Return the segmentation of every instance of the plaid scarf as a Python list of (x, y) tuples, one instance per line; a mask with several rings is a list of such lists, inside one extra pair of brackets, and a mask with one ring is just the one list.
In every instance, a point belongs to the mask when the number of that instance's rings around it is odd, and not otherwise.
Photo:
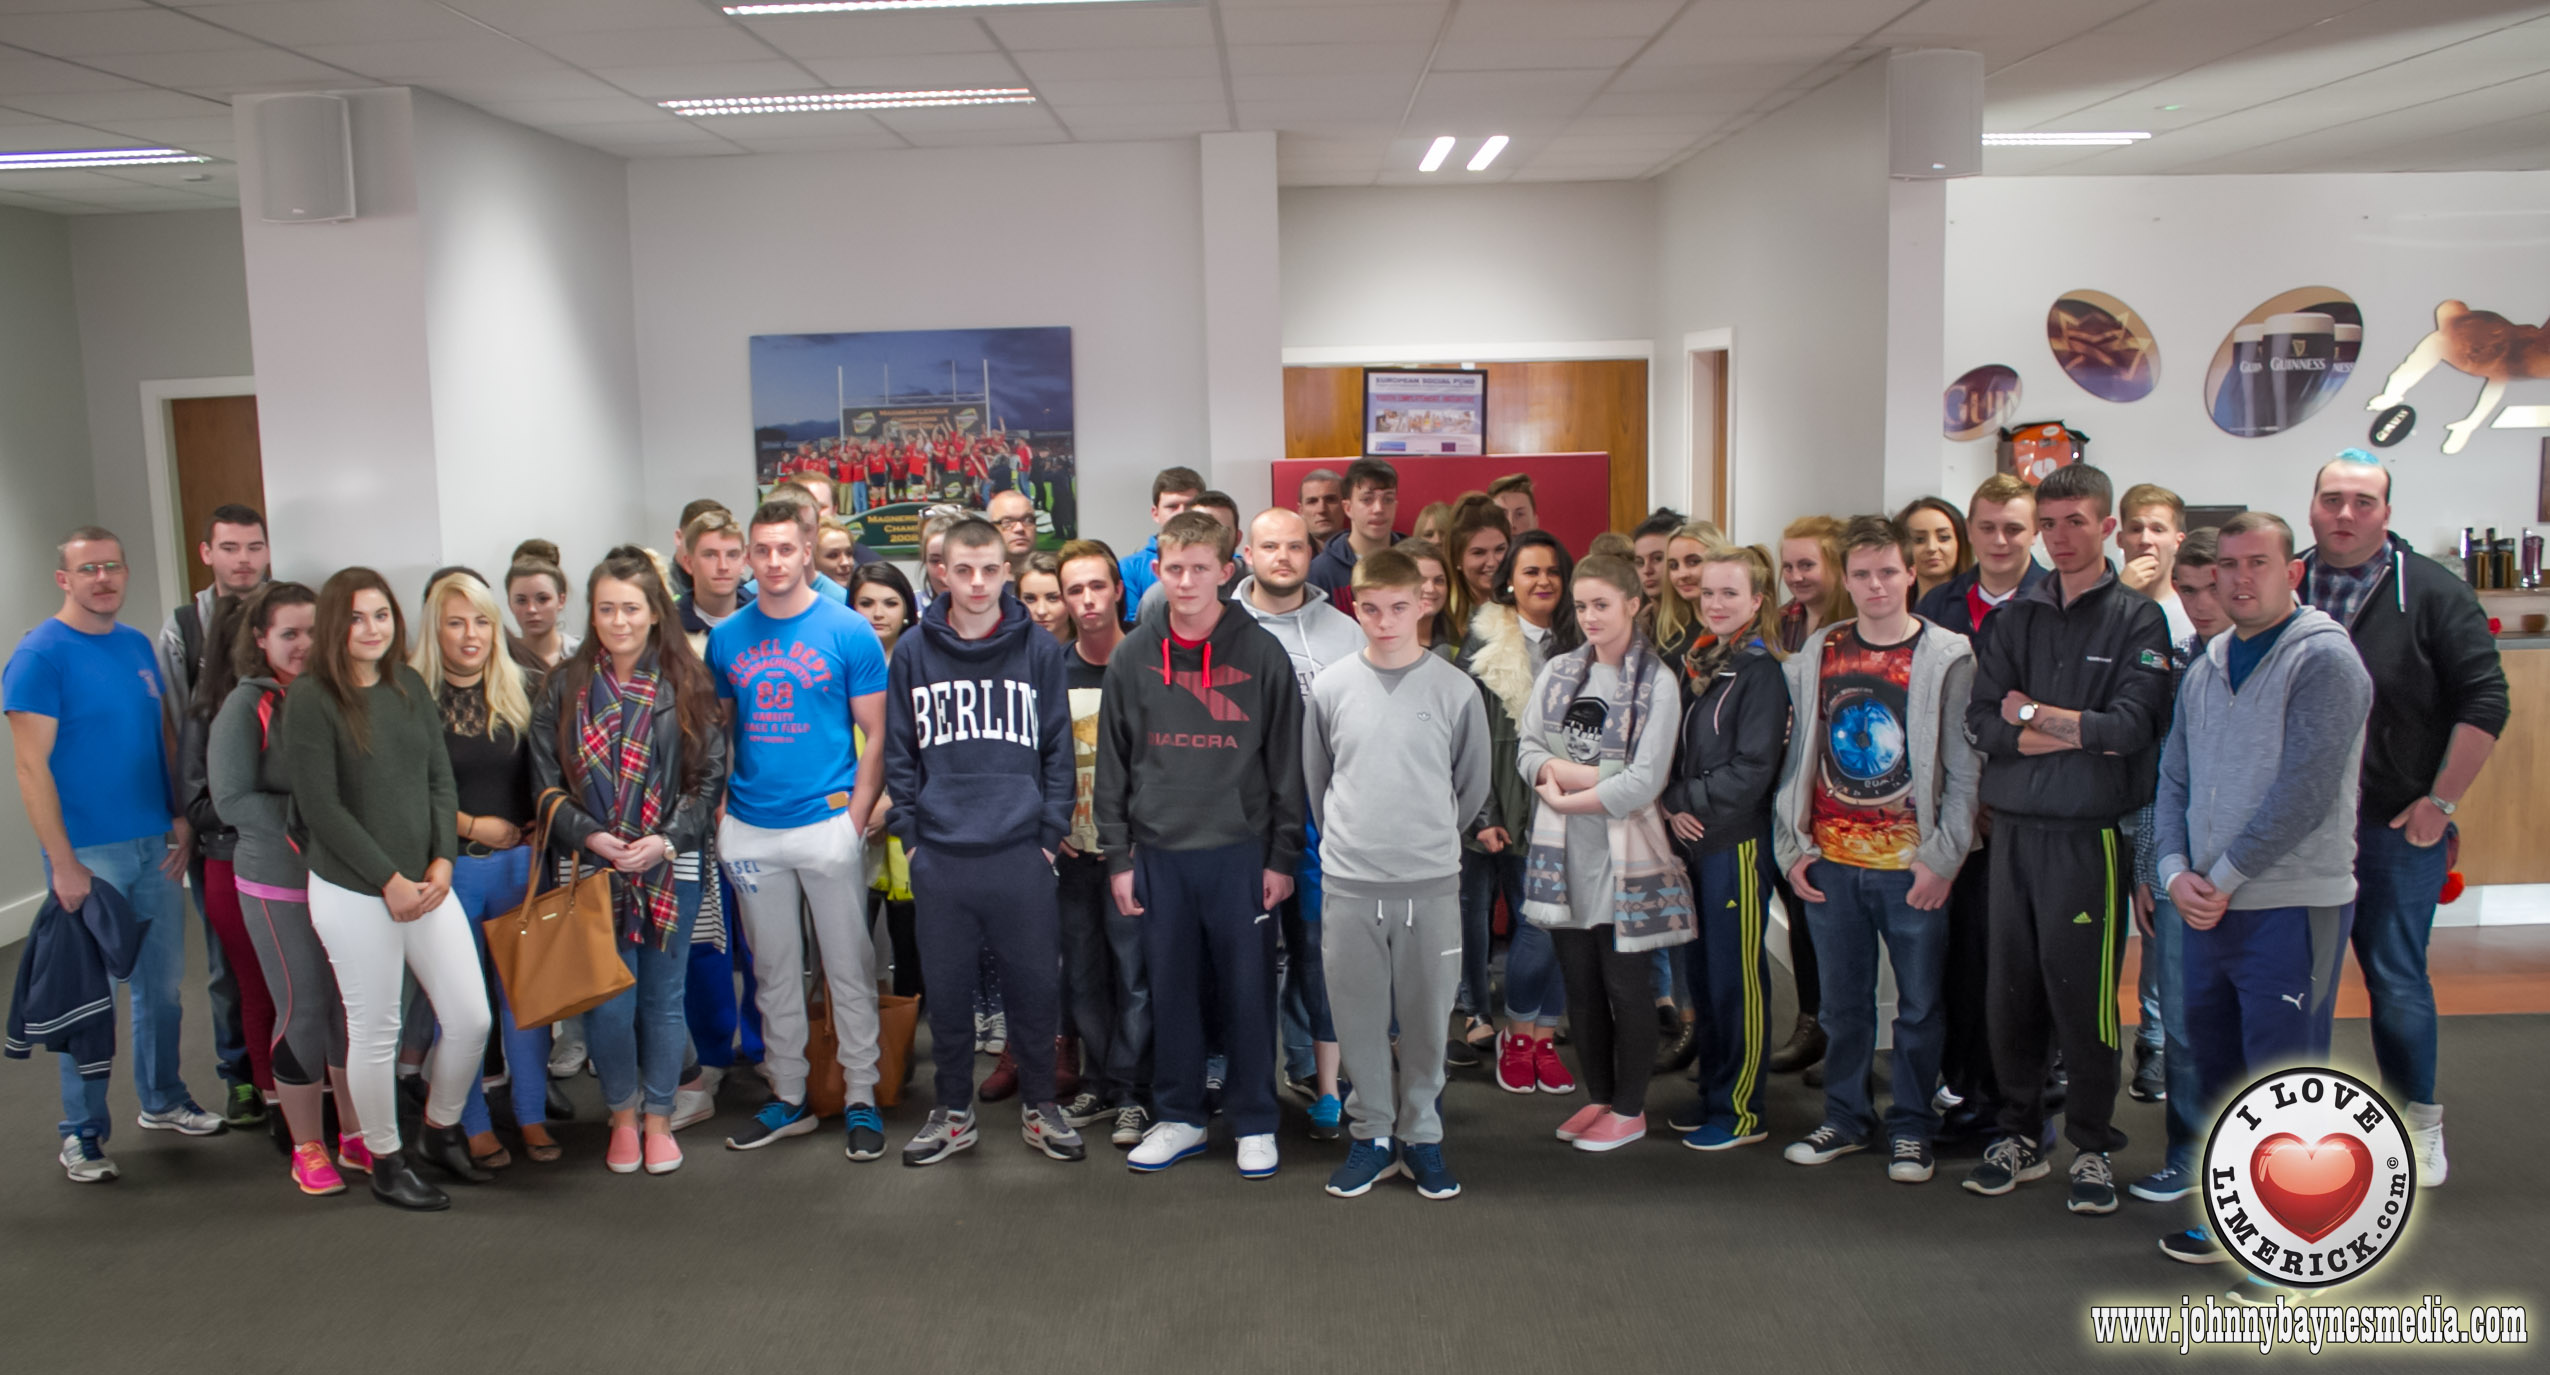
[[(583, 806), (614, 836), (628, 842), (655, 832), (667, 809), (664, 788), (650, 787), (651, 735), (660, 681), (652, 655), (640, 661), (626, 683), (614, 682), (606, 664), (598, 667), (578, 708), (576, 740)], [(613, 890), (617, 929), (627, 941), (666, 947), (679, 918), (672, 865), (668, 863), (637, 876), (614, 872)]]
[[(1687, 943), (1697, 937), (1696, 912), (1688, 874), (1673, 848), (1659, 806), (1652, 801), (1627, 817), (1605, 818), (1614, 892), (1611, 912), (1595, 915), (1595, 926), (1606, 916), (1614, 926), (1613, 947), (1624, 954)], [(1568, 818), (1547, 807), (1535, 806), (1526, 858), (1524, 916), (1542, 925), (1565, 924), (1571, 917), (1566, 870)], [(1618, 675), (1615, 699), (1608, 702), (1599, 755), (1605, 773), (1617, 772), (1632, 754), (1641, 730), (1648, 725), (1645, 708), (1666, 667), (1643, 640), (1633, 640)], [(1549, 661), (1535, 687), (1542, 721), (1563, 722), (1570, 704), (1583, 691), (1595, 656), (1590, 643)], [(1553, 739), (1552, 744), (1564, 755), (1564, 740)]]

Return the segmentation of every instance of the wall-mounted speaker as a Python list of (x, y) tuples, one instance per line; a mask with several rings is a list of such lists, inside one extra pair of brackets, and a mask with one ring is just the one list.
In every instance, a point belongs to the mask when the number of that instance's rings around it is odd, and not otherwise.
[(257, 103), (254, 124), (262, 170), (260, 218), (273, 223), (345, 221), (356, 217), (349, 102), (341, 96), (296, 93), (267, 97)]
[(1974, 176), (1980, 173), (1984, 85), (1984, 57), (1977, 52), (1949, 48), (1895, 52), (1888, 60), (1888, 95), (1890, 134), (1890, 176), (1909, 179), (1935, 179)]

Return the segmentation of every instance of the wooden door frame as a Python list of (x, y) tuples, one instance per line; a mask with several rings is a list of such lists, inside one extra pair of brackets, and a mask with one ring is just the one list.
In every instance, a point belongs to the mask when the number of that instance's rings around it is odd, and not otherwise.
[[(1676, 427), (1682, 438), (1680, 467), (1692, 484), (1698, 481), (1694, 463), (1699, 438), (1692, 431), (1693, 399), (1690, 395), (1694, 355), (1711, 352), (1722, 354), (1721, 377), (1724, 400), (1718, 420), (1725, 447), (1725, 490), (1722, 508), (1714, 519), (1731, 537), (1736, 529), (1732, 514), (1739, 500), (1739, 466), (1736, 461), (1737, 443), (1736, 358), (1732, 327), (1685, 333), (1682, 340), (1681, 376), (1678, 380), (1683, 402)], [(1697, 485), (1685, 492), (1692, 506), (1696, 506)]]
[(190, 533), (181, 528), (171, 402), (175, 400), (256, 394), (254, 376), (144, 380), (139, 385), (146, 469), (158, 567), (158, 580), (163, 606), (173, 609), (188, 600), (186, 568), (195, 551)]

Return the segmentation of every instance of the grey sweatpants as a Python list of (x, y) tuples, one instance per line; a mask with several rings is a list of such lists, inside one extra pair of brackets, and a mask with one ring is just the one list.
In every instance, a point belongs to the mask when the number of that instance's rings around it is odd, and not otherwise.
[[(1355, 1087), (1346, 1105), (1357, 1140), (1394, 1138), (1404, 1143), (1438, 1143), (1444, 1136), (1437, 1101), (1444, 1086), (1447, 1026), (1461, 978), (1463, 939), (1458, 894), (1381, 901), (1340, 895), (1333, 885), (1324, 894), (1320, 951), (1345, 1075)], [(1391, 1034), (1394, 1012), (1400, 1029), (1395, 1098)]]
[(805, 950), (799, 905), (811, 922), (829, 989), (833, 1024), (850, 1104), (873, 1103), (878, 1074), (878, 1014), (875, 947), (865, 922), (864, 838), (845, 811), (813, 825), (788, 829), (758, 828), (729, 815), (720, 826), (717, 849), (727, 880), (736, 892), (741, 920), (751, 948), (768, 1072), (775, 1092), (791, 1104), (805, 1103), (810, 1025), (805, 994)]

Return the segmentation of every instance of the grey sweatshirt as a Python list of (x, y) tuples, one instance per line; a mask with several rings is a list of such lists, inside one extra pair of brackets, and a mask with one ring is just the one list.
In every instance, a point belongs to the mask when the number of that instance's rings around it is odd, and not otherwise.
[(1462, 836), (1480, 814), (1489, 796), (1491, 750), (1487, 717), (1479, 694), (1468, 674), (1430, 653), (1404, 669), (1379, 670), (1361, 653), (1328, 667), (1314, 687), (1303, 733), (1304, 773), (1311, 816), (1322, 834), (1321, 859), (1325, 892), (1345, 899), (1390, 900), (1458, 896)]
[[(1919, 836), (1915, 860), (1939, 878), (1953, 878), (1974, 847), (1983, 756), (1970, 743), (1963, 724), (1976, 667), (1968, 639), (1926, 619), (1910, 668), (1906, 706), (1911, 762), (1911, 790)], [(1784, 665), (1794, 714), (1787, 759), (1774, 795), (1773, 834), (1775, 860), (1786, 875), (1801, 857), (1823, 858), (1813, 838), (1809, 809), (1825, 736), (1820, 678), (1823, 650), (1840, 622), (1818, 629)]]
[[(238, 683), (212, 721), (206, 743), (206, 779), (214, 809), (238, 837), (231, 861), (238, 880), (285, 890), (306, 889), (306, 866), (288, 834), (291, 800), (280, 749), (281, 685), (268, 678), (249, 678)], [(277, 693), (272, 730), (259, 719), (258, 703), (267, 692)]]
[(1252, 574), (1233, 587), (1230, 604), (1244, 611), (1281, 644), (1289, 656), (1307, 707), (1315, 681), (1323, 670), (1360, 655), (1366, 642), (1356, 622), (1330, 604), (1318, 590), (1312, 587), (1302, 606), (1287, 612), (1267, 612), (1257, 607), (1249, 596), (1257, 581)]
[(2185, 672), (2162, 758), (2156, 803), (2158, 879), (2163, 888), (2180, 872), (2198, 871), (2239, 910), (2342, 905), (2355, 900), (2354, 862), (2359, 772), (2373, 685), (2347, 631), (2324, 612), (2305, 606), (2234, 694), (2227, 675), (2232, 633), (2217, 636)]
[[(1570, 919), (1562, 924), (1534, 919), (1534, 924), (1584, 930), (1616, 922), (1608, 820), (1627, 817), (1656, 802), (1668, 781), (1680, 724), (1680, 700), (1676, 675), (1669, 666), (1650, 680), (1645, 700), (1640, 703), (1641, 730), (1620, 770), (1599, 780), (1593, 790), (1602, 804), (1601, 812), (1566, 816), (1566, 884), (1569, 897)], [(1565, 723), (1545, 718), (1538, 682), (1518, 728), (1517, 767), (1527, 784), (1536, 778), (1543, 763), (1564, 757)], [(1620, 670), (1596, 660), (1590, 667), (1578, 699), (1607, 699), (1619, 692)], [(1529, 834), (1515, 838), (1528, 849)]]

